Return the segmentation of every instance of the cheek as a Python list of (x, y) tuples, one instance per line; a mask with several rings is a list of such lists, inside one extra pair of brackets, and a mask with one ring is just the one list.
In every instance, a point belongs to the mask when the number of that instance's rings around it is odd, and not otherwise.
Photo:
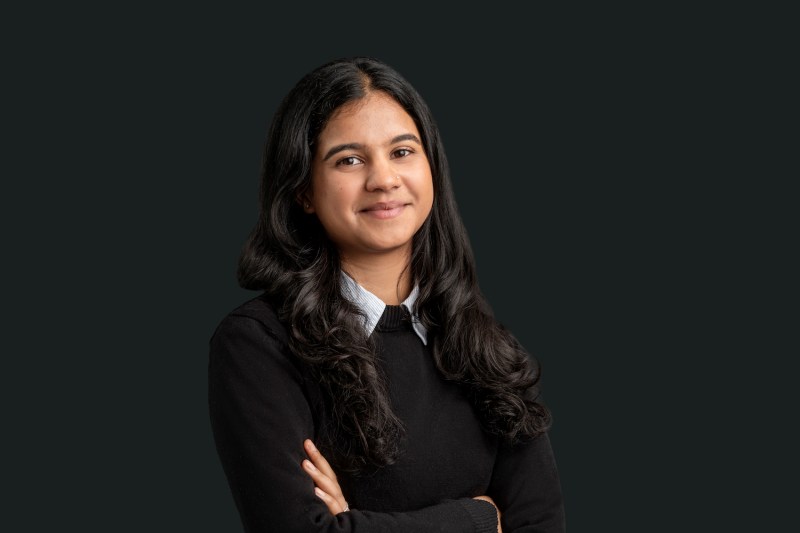
[(420, 195), (426, 197), (431, 203), (434, 196), (434, 187), (432, 179), (432, 176), (429, 174), (420, 180), (419, 187)]
[(417, 193), (420, 204), (424, 206), (423, 210), (421, 211), (420, 216), (423, 221), (430, 215), (435, 198), (434, 188), (433, 185), (432, 180), (429, 176), (426, 180), (423, 180), (418, 184)]
[[(345, 187), (341, 181), (334, 180), (326, 176), (322, 176), (312, 180), (312, 189), (315, 200), (324, 204), (336, 203), (339, 198), (344, 194)], [(319, 206), (324, 208), (324, 205)]]
[(346, 218), (353, 210), (357, 197), (357, 195), (352, 186), (341, 182), (335, 183), (327, 183), (319, 187), (315, 191), (318, 210), (325, 212), (329, 219), (337, 219)]

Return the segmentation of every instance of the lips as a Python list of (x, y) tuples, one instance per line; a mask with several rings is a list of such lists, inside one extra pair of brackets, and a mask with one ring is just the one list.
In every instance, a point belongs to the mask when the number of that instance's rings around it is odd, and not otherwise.
[(371, 211), (390, 210), (395, 209), (399, 207), (403, 207), (405, 204), (405, 202), (395, 201), (389, 202), (379, 202), (371, 205), (361, 211)]
[(389, 219), (398, 216), (404, 209), (407, 204), (405, 202), (397, 201), (393, 201), (389, 202), (379, 202), (371, 205), (366, 208), (361, 210), (361, 212), (372, 217), (380, 219)]

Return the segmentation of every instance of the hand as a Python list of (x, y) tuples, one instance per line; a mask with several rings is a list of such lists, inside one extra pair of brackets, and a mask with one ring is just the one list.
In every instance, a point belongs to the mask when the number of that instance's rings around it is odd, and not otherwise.
[(303, 468), (312, 479), (316, 485), (315, 490), (316, 495), (326, 504), (331, 514), (335, 515), (345, 511), (349, 511), (349, 507), (343, 495), (335, 474), (327, 461), (316, 448), (311, 440), (307, 439), (304, 442), (304, 448), (310, 459), (302, 462)]
[(487, 496), (479, 496), (472, 499), (474, 499), (486, 501), (492, 504), (495, 508), (497, 512), (497, 532), (502, 533), (501, 518), (501, 513), (497, 506), (491, 497)]

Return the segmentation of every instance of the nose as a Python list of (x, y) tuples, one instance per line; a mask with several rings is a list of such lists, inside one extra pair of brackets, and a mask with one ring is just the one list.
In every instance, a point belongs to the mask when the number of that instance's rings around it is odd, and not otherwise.
[(372, 166), (365, 185), (368, 191), (388, 191), (399, 187), (401, 182), (396, 168), (392, 165), (390, 160), (382, 160), (380, 161), (375, 161)]

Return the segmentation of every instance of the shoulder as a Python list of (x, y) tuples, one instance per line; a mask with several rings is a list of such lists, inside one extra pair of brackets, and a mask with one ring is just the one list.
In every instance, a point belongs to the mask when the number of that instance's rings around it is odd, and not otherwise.
[(288, 344), (289, 336), (285, 326), (279, 319), (275, 307), (262, 295), (245, 302), (228, 313), (218, 324), (209, 341), (210, 354), (209, 369), (213, 372), (250, 374), (253, 379), (266, 379), (267, 375), (291, 375), (299, 376), (307, 370), (304, 364), (294, 354)]
[(213, 333), (210, 342), (222, 335), (234, 331), (250, 330), (262, 332), (281, 346), (285, 346), (288, 342), (288, 334), (285, 326), (279, 319), (275, 308), (267, 299), (263, 293), (245, 302), (229, 312), (220, 322)]

